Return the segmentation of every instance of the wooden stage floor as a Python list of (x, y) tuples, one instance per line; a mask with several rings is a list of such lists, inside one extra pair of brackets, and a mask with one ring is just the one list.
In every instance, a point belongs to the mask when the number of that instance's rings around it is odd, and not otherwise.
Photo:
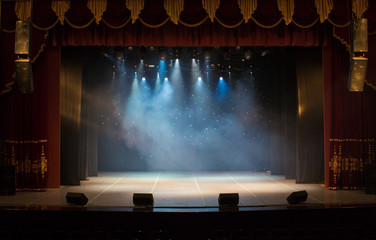
[[(49, 189), (45, 192), (18, 192), (12, 196), (0, 196), (0, 207), (15, 207), (28, 208), (51, 207), (77, 207), (109, 209), (134, 209), (132, 198), (134, 193), (152, 193), (154, 198), (154, 211), (212, 211), (219, 208), (218, 197), (220, 193), (239, 193), (239, 209), (246, 208), (246, 209), (264, 207), (285, 207), (290, 206), (286, 199), (292, 192), (304, 190), (308, 192), (308, 200), (297, 205), (307, 207), (315, 206), (334, 207), (365, 205), (376, 205), (376, 195), (365, 194), (365, 190), (340, 190), (336, 191), (327, 189), (320, 184), (296, 184), (294, 180), (286, 180), (284, 176), (275, 175), (265, 172), (149, 172), (99, 172), (98, 176), (82, 181), (80, 186), (62, 186), (57, 189)], [(83, 192), (88, 199), (87, 205), (80, 206), (67, 203), (66, 198), (67, 192)]]

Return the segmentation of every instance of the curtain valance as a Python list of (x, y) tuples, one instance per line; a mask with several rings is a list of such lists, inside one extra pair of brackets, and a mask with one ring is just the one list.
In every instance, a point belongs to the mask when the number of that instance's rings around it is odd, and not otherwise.
[[(58, 23), (62, 25), (68, 24), (71, 28), (80, 29), (89, 27), (93, 22), (98, 25), (102, 22), (111, 29), (121, 28), (128, 24), (135, 24), (140, 23), (150, 28), (159, 28), (170, 22), (177, 25), (183, 25), (187, 27), (198, 27), (207, 21), (216, 22), (226, 28), (234, 28), (252, 21), (260, 27), (265, 28), (273, 28), (282, 22), (286, 25), (293, 24), (301, 28), (308, 28), (320, 21), (320, 23), (327, 21), (339, 28), (348, 26), (352, 18), (366, 16), (372, 1), (364, 0), (237, 0), (181, 0), (177, 1), (165, 0), (128, 0), (124, 1), (112, 0), (89, 0), (75, 1), (69, 0), (31, 1), (10, 1), (2, 3), (2, 30), (7, 32), (15, 30), (15, 20), (31, 20), (34, 27), (40, 30), (47, 30), (52, 28)], [(372, 26), (370, 33), (374, 32), (376, 27)]]

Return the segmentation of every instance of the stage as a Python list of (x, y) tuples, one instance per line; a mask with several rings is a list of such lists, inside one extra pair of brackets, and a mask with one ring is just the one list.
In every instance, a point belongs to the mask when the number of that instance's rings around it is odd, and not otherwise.
[[(364, 190), (330, 190), (320, 184), (296, 184), (294, 180), (286, 180), (284, 176), (278, 175), (272, 175), (268, 172), (99, 172), (98, 176), (82, 181), (80, 186), (62, 186), (57, 189), (49, 189), (45, 192), (18, 192), (13, 196), (0, 196), (0, 207), (5, 208), (10, 207), (31, 209), (36, 208), (83, 208), (93, 210), (97, 209), (113, 211), (131, 211), (140, 207), (133, 204), (132, 198), (134, 193), (152, 193), (154, 200), (153, 211), (161, 211), (183, 212), (192, 211), (219, 211), (218, 197), (220, 193), (239, 193), (238, 211), (257, 209), (270, 209), (294, 207), (327, 208), (352, 207), (376, 204), (376, 195), (366, 194)], [(83, 206), (67, 203), (66, 196), (67, 192), (76, 192), (83, 193), (88, 199), (88, 203)], [(306, 190), (308, 194), (307, 201), (294, 205), (288, 203), (287, 198), (291, 192)]]

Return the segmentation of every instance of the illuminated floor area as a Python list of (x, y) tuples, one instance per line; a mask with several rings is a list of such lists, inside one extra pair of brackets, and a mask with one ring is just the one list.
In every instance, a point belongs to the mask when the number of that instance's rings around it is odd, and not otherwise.
[(362, 191), (347, 191), (343, 190), (337, 191), (329, 190), (319, 184), (296, 184), (294, 180), (287, 180), (282, 176), (277, 176), (266, 173), (240, 172), (212, 172), (200, 173), (178, 172), (100, 172), (97, 177), (91, 177), (86, 181), (82, 181), (80, 186), (63, 186), (59, 189), (50, 189), (45, 192), (17, 192), (15, 196), (0, 196), (0, 206), (37, 207), (41, 206), (62, 207), (73, 205), (67, 203), (65, 197), (67, 192), (83, 192), (88, 199), (87, 207), (129, 208), (134, 206), (132, 201), (133, 193), (152, 193), (154, 198), (154, 208), (193, 208), (205, 208), (218, 207), (218, 197), (220, 193), (239, 193), (239, 207), (284, 206), (289, 205), (286, 199), (292, 192), (303, 190), (308, 191), (308, 200), (299, 205), (339, 205), (376, 204), (376, 195), (369, 195)]

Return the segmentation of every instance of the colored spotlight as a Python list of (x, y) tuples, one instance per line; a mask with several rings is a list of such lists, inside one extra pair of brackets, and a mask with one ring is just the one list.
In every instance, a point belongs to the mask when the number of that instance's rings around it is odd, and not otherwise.
[(220, 77), (219, 80), (223, 80), (223, 77)]

